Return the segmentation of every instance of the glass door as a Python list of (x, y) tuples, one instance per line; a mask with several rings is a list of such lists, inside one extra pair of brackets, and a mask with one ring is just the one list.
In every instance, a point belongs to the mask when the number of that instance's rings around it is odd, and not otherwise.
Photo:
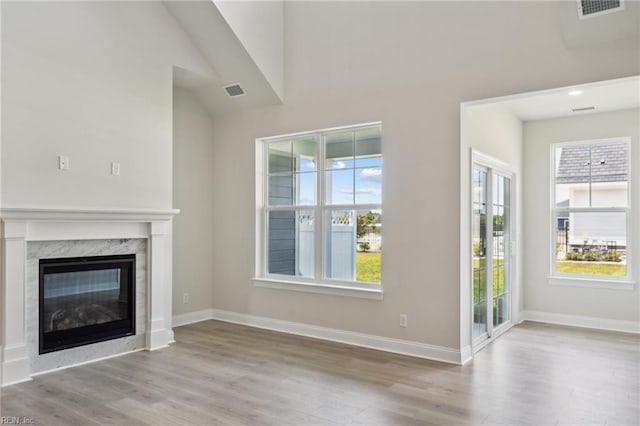
[(511, 247), (512, 243), (511, 226), (511, 176), (484, 165), (474, 164), (472, 175), (472, 263), (473, 300), (472, 331), (474, 346), (481, 344), (491, 337), (497, 329), (510, 321), (511, 289)]
[(493, 171), (492, 178), (493, 189), (492, 212), (492, 265), (492, 296), (491, 312), (493, 329), (497, 328), (510, 320), (510, 303), (511, 247), (510, 206), (511, 178)]
[(489, 272), (487, 266), (487, 216), (488, 210), (487, 201), (488, 195), (487, 191), (488, 187), (488, 169), (476, 165), (473, 170), (472, 197), (472, 251), (473, 273), (473, 336), (474, 342), (484, 339), (488, 337), (487, 296), (486, 285)]

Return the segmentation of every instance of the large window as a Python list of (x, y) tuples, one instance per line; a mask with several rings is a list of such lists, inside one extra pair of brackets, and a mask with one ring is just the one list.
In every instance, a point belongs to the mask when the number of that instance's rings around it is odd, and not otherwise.
[(631, 265), (629, 219), (630, 214), (629, 159), (629, 139), (616, 139), (556, 144), (552, 145), (553, 170), (552, 181), (552, 231), (553, 239), (552, 276), (607, 281), (626, 280), (630, 278)]
[(381, 180), (382, 176), (381, 125), (372, 124), (259, 140), (257, 161), (259, 214), (258, 219), (259, 239), (257, 276), (263, 278), (299, 283), (378, 289), (381, 282), (382, 244), (382, 221)]

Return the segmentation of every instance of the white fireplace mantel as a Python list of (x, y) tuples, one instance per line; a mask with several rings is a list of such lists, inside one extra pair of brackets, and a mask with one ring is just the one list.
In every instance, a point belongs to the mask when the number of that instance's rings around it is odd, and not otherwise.
[(172, 320), (172, 219), (180, 210), (170, 209), (164, 210), (84, 207), (80, 208), (45, 207), (26, 207), (18, 206), (0, 208), (0, 223), (1, 259), (0, 285), (2, 297), (0, 323), (2, 339), (0, 349), (2, 364), (0, 371), (0, 384), (5, 385), (29, 380), (31, 376), (26, 343), (27, 339), (25, 302), (26, 286), (26, 246), (29, 241), (60, 241), (147, 238), (148, 265), (147, 276), (147, 333), (145, 337), (145, 350), (155, 350), (165, 347), (173, 341)]

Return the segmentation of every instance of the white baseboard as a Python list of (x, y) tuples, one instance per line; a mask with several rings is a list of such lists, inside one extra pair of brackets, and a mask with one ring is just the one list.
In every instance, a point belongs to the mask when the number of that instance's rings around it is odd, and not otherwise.
[(539, 322), (553, 324), (595, 329), (620, 332), (635, 333), (640, 333), (640, 322), (618, 320), (592, 317), (571, 315), (539, 311), (522, 311), (522, 318), (527, 321)]
[(30, 368), (29, 366), (29, 358), (20, 358), (22, 359), (5, 360), (2, 364), (2, 379), (1, 386), (3, 387), (24, 382), (31, 380), (29, 373)]
[(1, 367), (2, 371), (0, 375), (2, 387), (23, 382), (30, 380), (30, 361), (27, 355), (27, 348), (26, 344), (5, 345), (0, 353), (0, 358), (2, 361)]
[(206, 309), (203, 310), (176, 315), (173, 316), (173, 327), (176, 327), (213, 319), (213, 309)]
[(460, 365), (468, 360), (468, 353), (463, 357), (461, 351), (455, 349), (415, 342), (341, 330), (287, 321), (215, 309), (212, 309), (174, 316), (173, 325), (178, 326), (211, 319), (275, 331), (298, 335), (346, 344), (437, 361)]
[(473, 352), (472, 347), (470, 345), (463, 347), (461, 350), (461, 364), (463, 365), (469, 362), (473, 359)]

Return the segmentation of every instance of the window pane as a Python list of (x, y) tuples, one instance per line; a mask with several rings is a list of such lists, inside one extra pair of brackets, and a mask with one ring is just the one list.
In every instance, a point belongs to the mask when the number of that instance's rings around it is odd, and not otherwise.
[(354, 167), (353, 158), (354, 151), (353, 146), (354, 132), (347, 132), (343, 133), (328, 135), (325, 139), (325, 169), (339, 169), (350, 168)]
[(556, 177), (555, 193), (556, 195), (556, 207), (560, 208), (579, 207), (589, 207), (589, 195), (590, 151), (588, 145), (579, 145), (575, 146), (569, 146), (559, 147), (555, 149)]
[(316, 166), (317, 160), (316, 156), (317, 148), (317, 142), (315, 138), (305, 138), (307, 139), (293, 140), (293, 153), (295, 161), (295, 170), (299, 172), (309, 172), (316, 171)]
[(292, 145), (291, 141), (282, 141), (280, 142), (273, 142), (268, 144), (268, 174), (279, 173), (293, 173), (293, 160)]
[(510, 319), (509, 301), (511, 268), (511, 248), (510, 244), (511, 240), (510, 217), (510, 188), (511, 182), (510, 178), (502, 175), (494, 174), (493, 182), (497, 191), (494, 193), (493, 212), (492, 240), (493, 252), (492, 286), (493, 296), (493, 325), (496, 327)]
[(557, 273), (612, 276), (627, 276), (627, 266), (626, 213), (622, 212), (592, 212), (584, 213), (571, 213), (556, 217), (556, 269)]
[(380, 210), (328, 210), (325, 215), (326, 243), (325, 274), (326, 278), (339, 280), (381, 283), (382, 241), (382, 216)]
[(315, 204), (316, 196), (316, 173), (297, 173), (297, 205), (311, 205)]
[(381, 283), (382, 257), (382, 216), (380, 210), (360, 210), (356, 212), (356, 235), (357, 239), (356, 256), (356, 281)]
[(269, 206), (300, 205), (314, 205), (316, 200), (316, 173), (312, 172), (302, 173), (268, 176)]
[(591, 156), (592, 160), (591, 173), (591, 207), (626, 207), (628, 200), (627, 192), (628, 190), (628, 145), (623, 142), (595, 144), (591, 145)]
[(379, 128), (374, 128), (356, 132), (356, 167), (380, 167), (382, 163), (381, 148), (381, 133)]
[(474, 307), (473, 328), (473, 337), (475, 338), (486, 332), (488, 322), (486, 309), (486, 305), (487, 253), (487, 228), (486, 224), (487, 216), (487, 172), (474, 167), (473, 174), (473, 185), (472, 192), (473, 196), (472, 209), (472, 242), (473, 264), (473, 303)]
[(268, 215), (268, 273), (273, 274), (278, 274), (296, 276), (312, 277), (314, 273), (314, 220), (313, 211), (271, 211)]
[(345, 170), (341, 170), (327, 171), (325, 184), (326, 202), (328, 204), (352, 204), (354, 201), (354, 169), (347, 169)]
[(355, 169), (355, 202), (361, 204), (365, 203), (370, 204), (381, 204), (381, 187), (382, 169), (378, 167), (373, 167), (369, 168)]
[(555, 149), (556, 157), (556, 207), (560, 208), (579, 207), (626, 207), (628, 202), (628, 145), (623, 142), (611, 142), (560, 147)]
[(268, 177), (268, 186), (269, 206), (292, 205), (294, 200), (294, 192), (295, 188), (294, 175), (290, 174), (286, 175), (277, 175)]
[(355, 211), (351, 210), (328, 210), (325, 214), (325, 240), (326, 244), (325, 251), (325, 278), (350, 281), (355, 280), (356, 228)]

